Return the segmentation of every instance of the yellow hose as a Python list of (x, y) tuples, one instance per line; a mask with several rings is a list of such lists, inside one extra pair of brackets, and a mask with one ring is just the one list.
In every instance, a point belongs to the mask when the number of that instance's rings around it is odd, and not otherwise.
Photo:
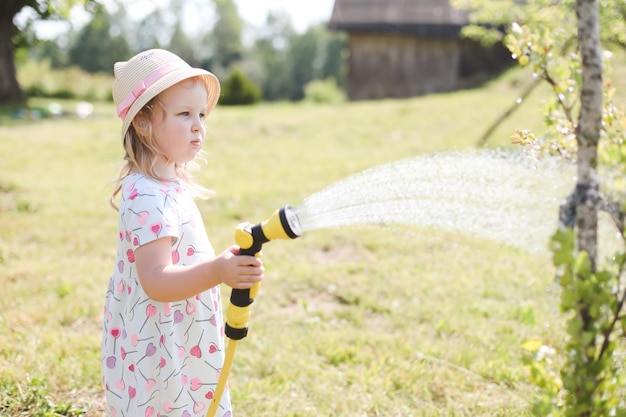
[(226, 350), (224, 362), (211, 404), (205, 417), (214, 417), (220, 404), (221, 398), (225, 389), (229, 374), (232, 366), (237, 343), (237, 340), (230, 339)]
[[(228, 378), (234, 359), (236, 347), (236, 342), (241, 339), (229, 339), (228, 345), (226, 351), (223, 365), (210, 407), (209, 408), (206, 417), (214, 417), (216, 413), (227, 383)], [(234, 305), (231, 301), (226, 312), (226, 323), (231, 327), (237, 329), (247, 329), (251, 311), (251, 306), (241, 307)], [(257, 282), (249, 289), (249, 297), (252, 299), (256, 298), (261, 284)]]

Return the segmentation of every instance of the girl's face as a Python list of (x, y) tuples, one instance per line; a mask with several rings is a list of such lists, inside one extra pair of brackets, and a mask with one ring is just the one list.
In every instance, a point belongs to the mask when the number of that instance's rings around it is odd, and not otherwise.
[(203, 84), (196, 80), (188, 79), (176, 84), (162, 92), (159, 96), (160, 105), (155, 106), (153, 117), (153, 132), (156, 143), (161, 152), (157, 165), (157, 171), (160, 176), (167, 178), (175, 176), (175, 164), (183, 164), (193, 160), (201, 148), (205, 135), (205, 128), (204, 121), (207, 115), (207, 91)]

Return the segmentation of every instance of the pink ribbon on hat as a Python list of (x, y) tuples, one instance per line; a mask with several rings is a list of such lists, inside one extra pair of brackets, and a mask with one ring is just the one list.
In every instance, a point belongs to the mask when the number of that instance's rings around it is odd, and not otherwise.
[(188, 65), (183, 62), (175, 61), (164, 65), (156, 69), (145, 78), (137, 83), (117, 107), (117, 113), (120, 118), (124, 119), (133, 103), (152, 85), (162, 77), (167, 74), (175, 70), (183, 68), (188, 68)]

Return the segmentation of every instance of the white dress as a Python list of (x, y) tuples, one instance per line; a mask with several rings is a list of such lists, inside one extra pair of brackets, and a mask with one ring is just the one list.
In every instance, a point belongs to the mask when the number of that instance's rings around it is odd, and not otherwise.
[[(222, 310), (219, 286), (185, 300), (165, 303), (152, 300), (145, 293), (139, 282), (134, 262), (134, 251), (143, 244), (165, 236), (172, 236), (172, 263), (179, 265), (190, 265), (214, 256), (214, 251), (207, 237), (201, 216), (189, 190), (177, 182), (158, 182), (139, 174), (132, 174), (123, 180), (119, 217), (119, 232), (116, 264), (106, 293), (102, 345), (102, 368), (108, 415), (113, 417), (132, 416), (188, 417), (205, 415), (212, 399), (224, 360), (224, 335)], [(232, 415), (228, 388), (223, 395), (216, 416), (227, 417)]]

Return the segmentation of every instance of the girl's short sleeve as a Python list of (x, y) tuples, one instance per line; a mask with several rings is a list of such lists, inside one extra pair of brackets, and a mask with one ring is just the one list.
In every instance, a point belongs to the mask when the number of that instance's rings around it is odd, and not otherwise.
[(134, 188), (127, 197), (124, 206), (123, 219), (125, 237), (131, 241), (133, 250), (152, 241), (167, 236), (173, 237), (172, 243), (177, 242), (179, 235), (179, 228), (177, 211), (173, 201), (169, 196), (168, 189), (148, 188), (141, 190)]

